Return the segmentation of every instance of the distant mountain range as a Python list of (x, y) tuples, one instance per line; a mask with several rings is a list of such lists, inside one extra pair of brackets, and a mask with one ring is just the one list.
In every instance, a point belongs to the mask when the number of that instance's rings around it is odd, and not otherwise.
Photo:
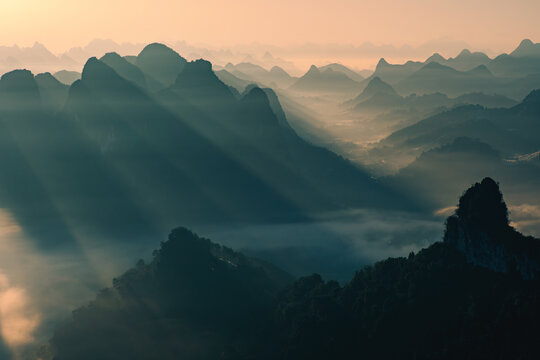
[(394, 86), (402, 94), (424, 94), (437, 91), (452, 96), (458, 96), (468, 92), (498, 93), (515, 99), (523, 97), (532, 90), (540, 86), (540, 53), (537, 45), (528, 40), (524, 40), (513, 53), (500, 55), (492, 59), (483, 53), (464, 50), (456, 57), (447, 59), (436, 53), (429, 57), (425, 62), (411, 61), (401, 65), (393, 65), (382, 59), (378, 63), (375, 72), (362, 84), (366, 86), (371, 79), (377, 77)]
[(450, 98), (446, 95), (439, 92), (423, 95), (418, 95), (414, 94), (404, 97), (400, 96), (394, 88), (389, 84), (385, 82), (378, 77), (373, 77), (364, 90), (356, 97), (351, 100), (346, 102), (345, 105), (358, 112), (373, 111), (387, 112), (405, 108), (413, 109), (423, 114), (427, 114), (437, 109), (442, 109), (466, 104), (479, 105), (489, 108), (506, 107), (510, 107), (518, 104), (518, 102), (501, 95), (487, 95), (480, 92), (463, 94), (454, 98)]

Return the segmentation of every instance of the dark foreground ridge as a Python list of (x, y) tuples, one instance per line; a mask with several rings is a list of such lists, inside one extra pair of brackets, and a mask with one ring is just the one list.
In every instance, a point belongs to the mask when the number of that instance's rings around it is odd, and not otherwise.
[(445, 240), (404, 258), (390, 258), (360, 270), (349, 283), (343, 286), (334, 281), (326, 282), (317, 274), (291, 282), (290, 276), (270, 265), (247, 257), (196, 235), (184, 228), (175, 229), (148, 265), (141, 261), (135, 267), (113, 281), (113, 287), (100, 292), (94, 301), (74, 312), (73, 320), (57, 330), (49, 345), (42, 349), (42, 359), (114, 359), (347, 359), (351, 358), (386, 359), (539, 359), (540, 351), (537, 342), (540, 331), (540, 284), (534, 271), (539, 240), (523, 236), (509, 226), (507, 209), (497, 184), (487, 177), (466, 191), (460, 200), (456, 214), (448, 219)]

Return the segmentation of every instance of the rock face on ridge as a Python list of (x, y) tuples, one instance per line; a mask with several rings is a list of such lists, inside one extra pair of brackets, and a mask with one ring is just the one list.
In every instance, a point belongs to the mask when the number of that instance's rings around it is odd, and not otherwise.
[(465, 254), (467, 261), (476, 265), (488, 268), (497, 272), (505, 272), (517, 271), (523, 279), (534, 279), (540, 270), (540, 240), (524, 236), (509, 225), (508, 211), (497, 183), (492, 178), (484, 178), (481, 183), (477, 183), (466, 191), (460, 199), (456, 214), (448, 218), (444, 241), (453, 245), (459, 250)]

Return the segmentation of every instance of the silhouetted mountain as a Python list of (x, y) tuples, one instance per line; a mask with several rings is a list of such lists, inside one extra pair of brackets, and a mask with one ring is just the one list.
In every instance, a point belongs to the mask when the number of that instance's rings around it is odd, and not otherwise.
[(533, 199), (539, 194), (540, 180), (540, 169), (526, 162), (516, 161), (507, 161), (502, 158), (500, 153), (485, 143), (468, 138), (456, 138), (450, 143), (423, 153), (409, 165), (402, 169), (395, 175), (384, 179), (390, 186), (397, 189), (407, 189), (417, 195), (425, 205), (431, 207), (434, 211), (449, 207), (457, 196), (461, 193), (464, 186), (483, 176), (498, 178), (506, 190), (507, 197), (515, 204), (527, 203), (533, 205), (539, 203)]
[[(96, 58), (89, 59), (83, 70), (82, 78), (71, 86), (64, 111), (54, 113), (47, 111), (38, 86), (31, 73), (23, 71), (5, 75), (0, 82), (0, 90), (7, 89), (0, 99), (7, 129), (0, 141), (10, 171), (0, 178), (0, 198), (19, 223), (36, 233), (51, 224), (65, 233), (57, 238), (75, 242), (65, 223), (83, 224), (105, 240), (124, 232), (135, 233), (142, 237), (151, 236), (181, 219), (188, 224), (235, 222), (266, 222), (306, 220), (316, 213), (362, 207), (407, 208), (416, 207), (412, 202), (371, 178), (367, 172), (328, 150), (311, 145), (298, 136), (290, 126), (276, 94), (272, 90), (249, 86), (244, 94), (235, 96), (214, 74), (210, 63), (203, 60), (186, 63), (172, 86), (151, 94), (125, 77), (140, 73), (132, 65), (116, 55), (107, 55), (119, 72)], [(33, 206), (28, 197), (38, 199), (42, 206)]]
[(348, 104), (355, 105), (366, 100), (370, 98), (376, 94), (384, 94), (393, 96), (397, 95), (396, 91), (392, 87), (392, 86), (382, 80), (378, 77), (372, 77), (364, 90), (358, 96), (351, 100)]
[(439, 63), (440, 64), (444, 64), (446, 61), (447, 60), (438, 53), (435, 53), (426, 59), (425, 63), (427, 64), (433, 62)]
[(253, 84), (253, 82), (248, 80), (241, 79), (224, 69), (222, 70), (215, 71), (216, 76), (224, 83), (231, 87), (235, 88), (239, 93), (243, 92), (246, 88), (249, 85)]
[(150, 79), (146, 79), (148, 86), (156, 86), (153, 81), (157, 81), (162, 87), (168, 87), (174, 83), (178, 75), (182, 70), (187, 62), (186, 60), (174, 51), (163, 44), (153, 43), (145, 47), (137, 57), (136, 64)]
[(488, 68), (495, 74), (499, 76), (512, 77), (517, 78), (526, 77), (537, 74), (540, 74), (540, 63), (538, 60), (540, 57), (540, 44), (535, 44), (527, 39), (522, 41), (516, 49), (511, 54), (502, 54), (493, 59), (488, 65)]
[(476, 106), (464, 106), (433, 116), (396, 132), (381, 142), (382, 144), (403, 150), (409, 147), (422, 151), (451, 142), (453, 138), (465, 136), (479, 139), (487, 143), (507, 156), (535, 151), (540, 147), (540, 138), (536, 135), (538, 130), (538, 124), (536, 120), (540, 110), (537, 91), (534, 91), (519, 104), (511, 108), (505, 109), (487, 109)]
[(14, 112), (25, 106), (27, 110), (33, 109), (37, 106), (41, 106), (41, 101), (38, 86), (31, 72), (27, 70), (17, 70), (4, 74), (0, 79), (0, 110)]
[(147, 87), (145, 76), (141, 70), (136, 66), (126, 60), (116, 53), (107, 53), (99, 60), (106, 64), (116, 71), (119, 75), (137, 85), (142, 89), (146, 89)]
[(292, 85), (289, 89), (295, 91), (317, 93), (330, 93), (345, 94), (358, 92), (362, 89), (362, 85), (348, 77), (347, 75), (339, 71), (335, 71), (331, 68), (327, 68), (326, 70), (322, 71), (312, 64), (309, 70)]
[(525, 237), (509, 225), (508, 210), (496, 182), (489, 178), (485, 178), (481, 183), (477, 183), (465, 192), (460, 199), (456, 215), (448, 218), (444, 241), (454, 246), (460, 251), (464, 253), (468, 262), (499, 272), (516, 272), (525, 279), (536, 279), (540, 273), (540, 241), (531, 237)]
[(516, 105), (518, 102), (501, 95), (488, 95), (481, 93), (470, 93), (461, 95), (455, 98), (451, 98), (441, 93), (428, 94), (419, 96), (414, 94), (404, 97), (399, 96), (396, 92), (390, 85), (375, 77), (370, 82), (359, 96), (345, 103), (345, 105), (351, 107), (353, 112), (364, 115), (372, 113), (379, 114), (374, 121), (383, 123), (391, 129), (395, 126), (403, 128), (432, 114), (446, 110), (453, 107), (467, 104), (478, 105), (491, 108), (498, 107), (510, 107)]
[[(208, 61), (190, 62), (179, 76), (176, 84), (169, 92), (161, 94), (161, 100), (174, 112), (188, 122), (190, 126), (219, 145), (221, 149), (270, 184), (303, 208), (318, 208), (328, 201), (337, 204), (344, 204), (358, 201), (375, 204), (375, 197), (369, 193), (378, 192), (378, 184), (372, 182), (367, 174), (347, 161), (328, 151), (309, 144), (296, 135), (289, 125), (275, 95), (266, 90), (268, 94), (256, 87), (247, 87), (241, 99), (237, 101), (227, 87), (215, 76)], [(349, 186), (354, 186), (356, 195), (345, 195)], [(365, 185), (375, 187), (369, 192), (357, 191)], [(386, 203), (387, 195), (380, 194), (377, 203)], [(336, 182), (341, 185), (337, 186), (330, 185)], [(313, 196), (309, 193), (322, 195)]]
[(59, 110), (63, 108), (67, 99), (69, 86), (64, 84), (59, 81), (49, 73), (45, 73), (35, 76), (35, 80), (38, 86), (43, 102), (45, 106), (49, 106), (51, 110)]
[(434, 54), (425, 61), (426, 64), (432, 62), (436, 62), (442, 65), (449, 66), (457, 70), (462, 71), (468, 71), (481, 65), (488, 65), (491, 60), (487, 55), (481, 52), (475, 52), (473, 53), (467, 49), (463, 49), (456, 57), (446, 59), (437, 53)]
[(384, 81), (389, 83), (393, 85), (398, 83), (418, 70), (423, 66), (423, 63), (410, 61), (402, 65), (398, 65), (390, 64), (383, 58), (381, 58), (378, 63), (375, 71), (370, 78), (366, 79), (368, 80), (375, 77), (379, 77)]
[(319, 67), (319, 70), (324, 71), (328, 69), (333, 69), (331, 70), (343, 73), (353, 80), (359, 82), (363, 81), (365, 79), (363, 76), (356, 72), (341, 64), (337, 63), (332, 63), (327, 65)]
[(540, 58), (540, 44), (536, 43), (533, 43), (530, 39), (524, 39), (515, 50), (510, 53), (510, 56), (517, 57), (533, 57)]
[(401, 81), (396, 86), (397, 90), (404, 93), (415, 93), (420, 94), (431, 93), (439, 91), (452, 96), (460, 95), (469, 92), (479, 91), (480, 92), (501, 85), (497, 81), (485, 66), (481, 65), (471, 70), (464, 72), (458, 71), (448, 66), (439, 64), (438, 62), (429, 62), (420, 69)]
[[(72, 88), (70, 96), (70, 111), (88, 135), (105, 153), (108, 160), (125, 179), (145, 179), (134, 184), (142, 199), (152, 199), (155, 207), (149, 210), (160, 214), (160, 221), (166, 223), (179, 216), (187, 221), (223, 221), (237, 216), (251, 218), (255, 204), (265, 204), (267, 211), (290, 215), (294, 207), (216, 147), (202, 135), (191, 129), (189, 125), (163, 108), (132, 83), (122, 78), (108, 66), (92, 58), (85, 67), (81, 83)], [(204, 95), (205, 100), (213, 101), (212, 94), (204, 92), (205, 77), (199, 76), (210, 63), (199, 61), (186, 66), (176, 85), (193, 86), (192, 92), (194, 96)], [(222, 93), (230, 95), (230, 101), (236, 101), (223, 83)], [(183, 201), (169, 202), (171, 196)]]
[(268, 264), (255, 260), (199, 237), (185, 228), (177, 228), (170, 233), (168, 241), (162, 242), (159, 250), (155, 251), (153, 260), (147, 265), (141, 259), (135, 267), (113, 281), (113, 287), (101, 291), (89, 305), (76, 310), (73, 314), (73, 320), (57, 330), (51, 342), (55, 360), (70, 359), (171, 359), (243, 359), (249, 354), (256, 354), (272, 342), (272, 313), (277, 304), (279, 291), (292, 281), (289, 275)]
[(246, 62), (242, 62), (235, 65), (228, 63), (224, 69), (240, 79), (254, 83), (258, 83), (273, 87), (288, 88), (295, 80), (295, 78), (291, 77), (286, 71), (276, 65), (269, 71), (258, 65)]
[(53, 76), (61, 82), (66, 85), (70, 85), (77, 80), (81, 79), (81, 73), (74, 71), (61, 70), (53, 74)]

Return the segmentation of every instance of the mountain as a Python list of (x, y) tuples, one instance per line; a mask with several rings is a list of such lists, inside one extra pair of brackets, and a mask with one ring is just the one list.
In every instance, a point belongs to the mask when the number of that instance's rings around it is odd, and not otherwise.
[(375, 145), (370, 152), (373, 159), (384, 159), (386, 164), (395, 168), (400, 168), (412, 162), (418, 156), (425, 151), (451, 143), (455, 139), (461, 137), (467, 137), (480, 140), (500, 152), (504, 158), (512, 158), (519, 155), (535, 152), (540, 148), (540, 138), (536, 135), (538, 131), (538, 124), (537, 120), (540, 109), (538, 91), (532, 91), (521, 103), (509, 108), (487, 108), (472, 105), (458, 106), (431, 116), (395, 131)]
[(81, 73), (74, 71), (61, 70), (53, 74), (53, 76), (61, 82), (66, 85), (70, 85), (77, 80), (81, 79)]
[(246, 87), (254, 83), (250, 81), (242, 79), (234, 75), (226, 70), (222, 69), (222, 70), (215, 71), (216, 76), (224, 83), (231, 87), (235, 89), (240, 93), (244, 91)]
[(381, 58), (378, 63), (376, 67), (375, 71), (370, 78), (378, 77), (392, 85), (399, 83), (399, 82), (412, 74), (423, 66), (423, 63), (419, 62), (408, 61), (407, 63), (400, 65), (390, 64), (383, 58)]
[[(436, 52), (424, 62), (417, 62), (409, 61), (401, 65), (390, 64), (382, 57), (378, 63), (375, 71), (367, 81), (374, 77), (378, 77), (390, 84), (401, 94), (421, 94), (441, 92), (451, 96), (458, 96), (468, 92), (497, 93), (515, 99), (521, 98), (534, 89), (540, 87), (540, 66), (535, 53), (536, 46), (525, 40), (523, 48), (514, 55), (502, 54), (492, 59), (480, 52), (471, 52), (465, 48), (456, 57), (446, 59)], [(526, 53), (530, 49), (530, 56), (519, 56)], [(368, 82), (363, 82), (364, 87)]]
[(488, 65), (491, 60), (487, 55), (481, 52), (474, 52), (474, 53), (467, 49), (463, 49), (456, 57), (446, 59), (437, 53), (434, 54), (425, 61), (426, 65), (428, 63), (434, 62), (451, 67), (454, 69), (461, 71), (468, 71), (479, 66), (484, 65)]
[[(300, 138), (290, 126), (275, 92), (251, 86), (244, 94), (233, 94), (228, 86), (217, 78), (210, 63), (202, 60), (186, 63), (172, 85), (156, 93), (137, 85), (126, 77), (141, 73), (128, 62), (117, 56), (106, 56), (118, 70), (95, 58), (90, 59), (84, 67), (81, 78), (69, 87), (65, 101), (58, 94), (65, 96), (66, 87), (47, 74), (34, 77), (30, 71), (17, 71), (4, 75), (0, 81), (0, 145), (5, 172), (0, 178), (0, 201), (39, 245), (77, 245), (76, 239), (68, 224), (81, 224), (98, 239), (126, 238), (128, 233), (139, 239), (155, 236), (181, 219), (187, 224), (274, 222), (308, 220), (317, 213), (361, 207), (415, 208), (415, 204), (372, 179), (366, 171), (326, 149), (312, 145)], [(158, 73), (153, 68), (146, 68), (149, 73)]]
[[(424, 204), (429, 204), (434, 211), (451, 206), (464, 187), (482, 176), (488, 176), (499, 179), (500, 183), (506, 190), (507, 197), (515, 205), (526, 203), (533, 205), (540, 204), (535, 200), (540, 183), (537, 179), (540, 175), (540, 169), (528, 163), (517, 161), (511, 162), (504, 159), (500, 153), (487, 144), (478, 140), (465, 137), (460, 137), (443, 146), (432, 149), (423, 153), (410, 164), (403, 168), (396, 174), (385, 179), (389, 186), (399, 189), (407, 189), (417, 194)], [(540, 230), (529, 228), (534, 231)]]
[(514, 51), (509, 54), (502, 54), (493, 59), (488, 65), (489, 69), (495, 74), (499, 76), (518, 78), (526, 77), (537, 74), (540, 74), (540, 64), (538, 60), (540, 57), (540, 44), (536, 44), (528, 39), (524, 39)]
[(119, 75), (137, 85), (142, 89), (146, 89), (147, 85), (144, 73), (136, 66), (131, 63), (116, 53), (112, 52), (106, 54), (100, 58), (100, 61), (106, 64), (116, 71)]
[(138, 55), (135, 63), (137, 67), (145, 73), (150, 79), (146, 79), (149, 85), (153, 84), (152, 80), (158, 83), (154, 86), (163, 88), (172, 85), (175, 81), (177, 76), (182, 70), (187, 62), (186, 60), (173, 50), (162, 44), (157, 43), (153, 43), (146, 46)]
[(469, 92), (477, 91), (481, 92), (491, 88), (501, 87), (500, 80), (494, 77), (484, 65), (480, 65), (477, 67), (465, 72), (455, 70), (449, 66), (443, 65), (436, 62), (429, 62), (417, 71), (412, 74), (401, 81), (396, 85), (396, 89), (402, 93), (412, 93), (423, 94), (437, 92), (442, 92), (452, 96), (457, 96)]
[(64, 106), (68, 96), (68, 92), (69, 86), (62, 83), (49, 73), (43, 73), (35, 76), (35, 80), (38, 86), (40, 93), (42, 99), (44, 104), (50, 105), (51, 110), (60, 110)]
[(339, 72), (343, 73), (353, 80), (359, 82), (363, 81), (365, 78), (360, 74), (339, 63), (333, 63), (319, 67), (319, 70), (324, 71), (328, 69), (333, 69), (331, 70)]
[(346, 104), (354, 105), (366, 100), (370, 98), (376, 94), (382, 94), (394, 96), (397, 96), (397, 94), (393, 87), (379, 78), (380, 77), (372, 77), (368, 83), (365, 89), (357, 96)]
[(537, 335), (540, 331), (540, 289), (538, 285), (540, 240), (524, 236), (509, 226), (508, 212), (497, 183), (488, 177), (465, 191), (454, 214), (447, 219), (444, 239), (406, 257), (389, 258), (359, 270), (351, 280), (342, 286), (336, 281), (325, 281), (317, 273), (291, 282), (291, 277), (271, 265), (250, 258), (198, 236), (184, 228), (174, 229), (148, 265), (142, 260), (113, 282), (113, 286), (101, 291), (91, 303), (74, 311), (72, 320), (57, 328), (46, 349), (56, 359), (175, 359), (179, 356), (186, 359), (321, 359), (336, 358), (419, 359), (504, 358), (536, 359), (540, 354), (537, 344)]
[[(392, 91), (388, 90), (364, 92), (356, 98), (344, 104), (349, 105), (356, 104), (352, 111), (360, 112), (368, 110), (384, 113), (393, 112), (404, 109), (412, 115), (414, 113), (416, 118), (423, 115), (425, 117), (433, 113), (444, 111), (456, 106), (471, 105), (479, 105), (488, 108), (507, 108), (515, 106), (518, 102), (501, 95), (487, 95), (483, 93), (467, 93), (454, 98), (450, 98), (444, 94), (438, 93), (420, 95), (412, 94), (405, 97), (399, 96), (392, 87)], [(406, 118), (406, 114), (401, 111), (401, 116)]]
[(449, 58), (446, 63), (446, 64), (458, 70), (463, 71), (467, 71), (482, 65), (487, 66), (491, 60), (487, 55), (481, 52), (472, 52), (467, 49), (463, 49), (455, 58)]
[(281, 67), (275, 66), (269, 71), (258, 65), (246, 62), (242, 62), (235, 65), (228, 63), (224, 69), (233, 75), (243, 80), (252, 82), (253, 83), (258, 83), (273, 87), (286, 88), (290, 86), (294, 81), (295, 79), (292, 77), (284, 70)]
[[(264, 217), (271, 218), (270, 212), (289, 214), (294, 211), (294, 206), (273, 191), (259, 179), (198, 132), (191, 128), (189, 124), (173, 115), (131, 82), (123, 78), (105, 64), (96, 59), (92, 59), (85, 65), (82, 80), (72, 86), (68, 103), (69, 113), (99, 149), (103, 151), (108, 161), (124, 179), (141, 179), (137, 181), (130, 180), (140, 199), (154, 204), (150, 211), (159, 214), (160, 221), (166, 223), (179, 216), (187, 221), (225, 221), (239, 215), (252, 217), (255, 204), (265, 204)], [(183, 85), (194, 84), (192, 91), (212, 101), (210, 94), (204, 93), (204, 81), (195, 65), (193, 73), (178, 78)], [(236, 100), (224, 84), (223, 93), (228, 94), (231, 102)], [(171, 197), (183, 200), (170, 202)], [(198, 210), (193, 212), (193, 205)]]
[(320, 93), (328, 93), (347, 94), (357, 92), (362, 89), (362, 85), (358, 82), (353, 80), (345, 74), (339, 71), (335, 71), (331, 68), (322, 71), (314, 65), (312, 65), (309, 70), (292, 85), (289, 89), (297, 92)]
[(515, 50), (510, 53), (510, 56), (517, 57), (533, 57), (540, 58), (540, 44), (536, 43), (533, 43), (530, 39), (524, 39)]
[(430, 56), (430, 57), (426, 59), (425, 63), (427, 64), (433, 62), (439, 63), (440, 64), (444, 64), (447, 60), (442, 56), (438, 53), (435, 53)]
[(42, 44), (36, 41), (31, 47), (21, 47), (16, 45), (10, 46), (0, 46), (0, 73), (8, 72), (18, 68), (26, 68), (36, 72), (55, 71), (65, 68), (72, 68), (78, 64), (71, 58), (67, 56), (57, 56), (52, 53)]
[(161, 243), (160, 249), (154, 252), (153, 260), (146, 265), (141, 259), (135, 267), (113, 280), (113, 286), (100, 292), (89, 305), (78, 309), (73, 313), (73, 319), (56, 331), (51, 341), (55, 359), (145, 359), (233, 359), (245, 358), (246, 354), (256, 354), (267, 346), (275, 335), (271, 333), (272, 310), (276, 307), (279, 291), (292, 281), (290, 275), (266, 263), (249, 258), (228, 248), (218, 245), (183, 228), (177, 228), (171, 232), (167, 241)]
[[(269, 95), (257, 87), (247, 87), (240, 99), (236, 99), (229, 89), (212, 71), (210, 63), (200, 60), (188, 63), (178, 78), (176, 84), (167, 91), (161, 93), (158, 98), (168, 109), (184, 120), (194, 129), (218, 145), (221, 150), (266, 181), (286, 197), (290, 197), (303, 208), (318, 208), (328, 201), (335, 204), (351, 204), (357, 201), (369, 203), (386, 203), (388, 198), (387, 190), (381, 189), (377, 202), (371, 193), (379, 192), (377, 183), (372, 181), (367, 173), (344, 159), (327, 150), (307, 143), (294, 132), (280, 108), (278, 99), (273, 92)], [(368, 193), (360, 189), (365, 186), (372, 188)], [(348, 189), (352, 186), (355, 190), (352, 196)], [(312, 196), (317, 193), (324, 196)]]
[(538, 278), (540, 271), (540, 241), (531, 237), (525, 237), (509, 225), (508, 210), (497, 183), (490, 178), (485, 178), (481, 183), (477, 183), (462, 195), (455, 215), (448, 218), (444, 241), (455, 247), (464, 254), (468, 262), (498, 272), (515, 272), (525, 279), (533, 279)]

